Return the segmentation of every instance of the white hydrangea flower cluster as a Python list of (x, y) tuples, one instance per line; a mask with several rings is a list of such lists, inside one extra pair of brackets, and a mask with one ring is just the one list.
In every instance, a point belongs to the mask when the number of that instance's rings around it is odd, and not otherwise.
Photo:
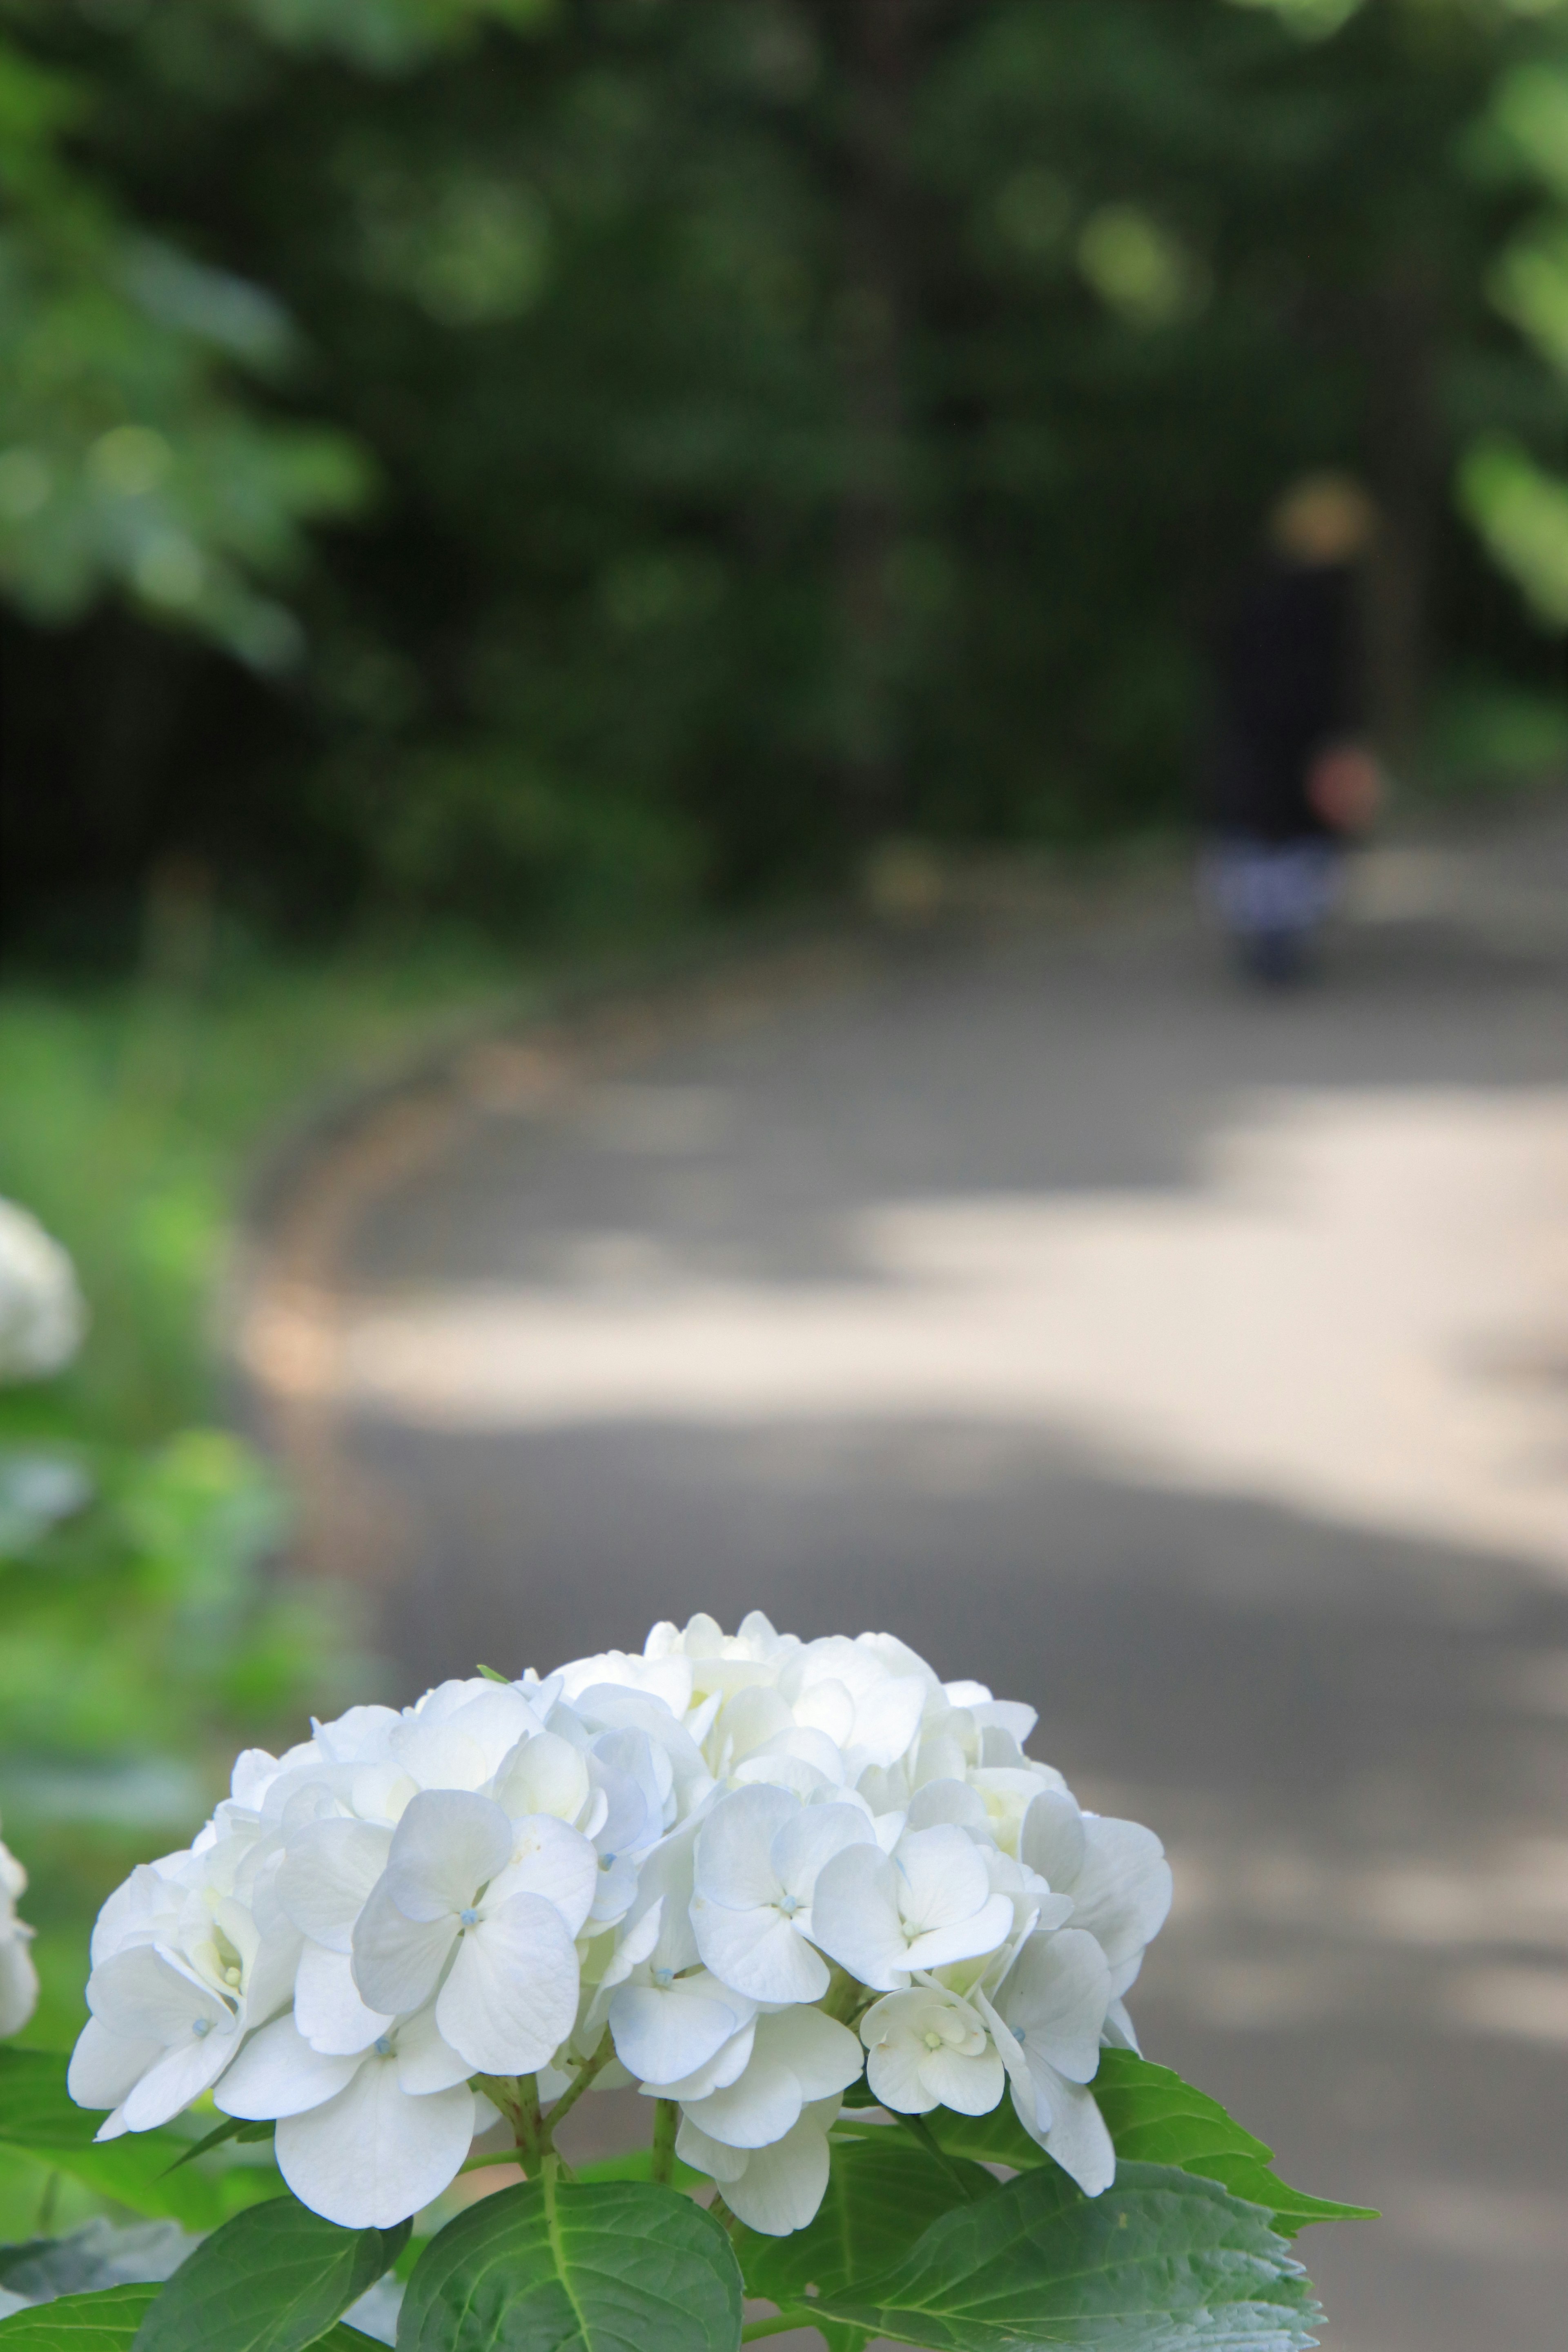
[(21, 1381), (49, 1377), (64, 1369), (77, 1352), (86, 1331), (87, 1315), (70, 1257), (30, 1213), (10, 1200), (0, 1198), (0, 1381)]
[(753, 2229), (782, 2236), (813, 2218), (827, 2184), (829, 2128), (864, 2068), (872, 2097), (891, 2111), (988, 2113), (1008, 2090), (1023, 2126), (1092, 2194), (1111, 2182), (1114, 2153), (1090, 2090), (1102, 2044), (1133, 2042), (1122, 2000), (1170, 1905), (1170, 1870), (1150, 1830), (1082, 1812), (1058, 1773), (1024, 1753), (1036, 1716), (973, 1682), (948, 1683), (889, 1634), (800, 1641), (753, 1612), (731, 1637), (708, 1618), (655, 1627), (640, 1657), (614, 1652), (513, 1682), (451, 1681), (404, 1711), (357, 1706), (279, 1759), (251, 1750), (237, 1763), (232, 1793), (189, 1850), (137, 1870), (103, 1907), (70, 2088), (81, 2105), (113, 2109), (99, 2137), (160, 2126), (209, 2089), (226, 2116), (275, 2120), (278, 2164), (301, 2201), (343, 2226), (391, 2225), (438, 2197), (525, 2076), (551, 2102), (588, 2079), (679, 2104), (678, 2150)]
[(27, 1872), (5, 1843), (0, 1841), (0, 2039), (17, 2033), (28, 2023), (37, 2007), (40, 1986), (29, 1948), (35, 1930), (17, 1916), (16, 1905), (28, 1885)]

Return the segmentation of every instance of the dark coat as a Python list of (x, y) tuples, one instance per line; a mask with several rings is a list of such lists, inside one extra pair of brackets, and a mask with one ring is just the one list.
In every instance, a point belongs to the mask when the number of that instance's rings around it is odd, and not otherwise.
[(1356, 577), (1349, 566), (1310, 566), (1271, 558), (1258, 564), (1242, 583), (1215, 646), (1215, 698), (1208, 777), (1209, 818), (1217, 827), (1277, 842), (1323, 836), (1331, 830), (1309, 804), (1308, 781), (1314, 760), (1327, 747), (1361, 735), (1365, 722)]

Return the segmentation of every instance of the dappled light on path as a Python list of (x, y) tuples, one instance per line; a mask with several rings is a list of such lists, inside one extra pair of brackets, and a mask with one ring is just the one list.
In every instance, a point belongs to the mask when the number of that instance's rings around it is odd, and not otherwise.
[(1119, 1477), (1257, 1498), (1381, 1531), (1498, 1550), (1568, 1577), (1568, 1089), (1262, 1093), (1239, 1099), (1209, 1139), (1193, 1187), (964, 1198), (858, 1206), (844, 1221), (840, 1279), (717, 1276), (651, 1235), (626, 1234), (562, 1255), (558, 1279), (525, 1286), (463, 1286), (354, 1302), (314, 1375), (344, 1403), (447, 1430), (547, 1429), (618, 1420), (705, 1424), (901, 1421), (995, 1423), (1072, 1442)]

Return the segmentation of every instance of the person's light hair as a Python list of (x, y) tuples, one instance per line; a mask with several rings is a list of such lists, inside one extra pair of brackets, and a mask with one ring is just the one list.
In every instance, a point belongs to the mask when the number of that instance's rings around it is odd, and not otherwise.
[(1268, 538), (1277, 551), (1294, 561), (1310, 564), (1331, 564), (1351, 562), (1366, 551), (1377, 530), (1377, 509), (1368, 492), (1351, 474), (1327, 470), (1307, 475), (1291, 485), (1275, 503), (1268, 519)]

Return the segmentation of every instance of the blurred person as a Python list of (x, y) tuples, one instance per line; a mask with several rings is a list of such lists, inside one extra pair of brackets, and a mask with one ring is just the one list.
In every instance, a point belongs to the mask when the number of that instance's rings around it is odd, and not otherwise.
[(1379, 765), (1364, 740), (1365, 679), (1358, 571), (1376, 531), (1375, 510), (1366, 492), (1349, 476), (1321, 472), (1300, 479), (1282, 496), (1269, 516), (1265, 549), (1237, 586), (1215, 647), (1213, 729), (1206, 782), (1211, 842), (1204, 862), (1205, 891), (1247, 972), (1265, 982), (1282, 983), (1301, 975), (1337, 894), (1344, 845), (1372, 824), (1382, 795)]

